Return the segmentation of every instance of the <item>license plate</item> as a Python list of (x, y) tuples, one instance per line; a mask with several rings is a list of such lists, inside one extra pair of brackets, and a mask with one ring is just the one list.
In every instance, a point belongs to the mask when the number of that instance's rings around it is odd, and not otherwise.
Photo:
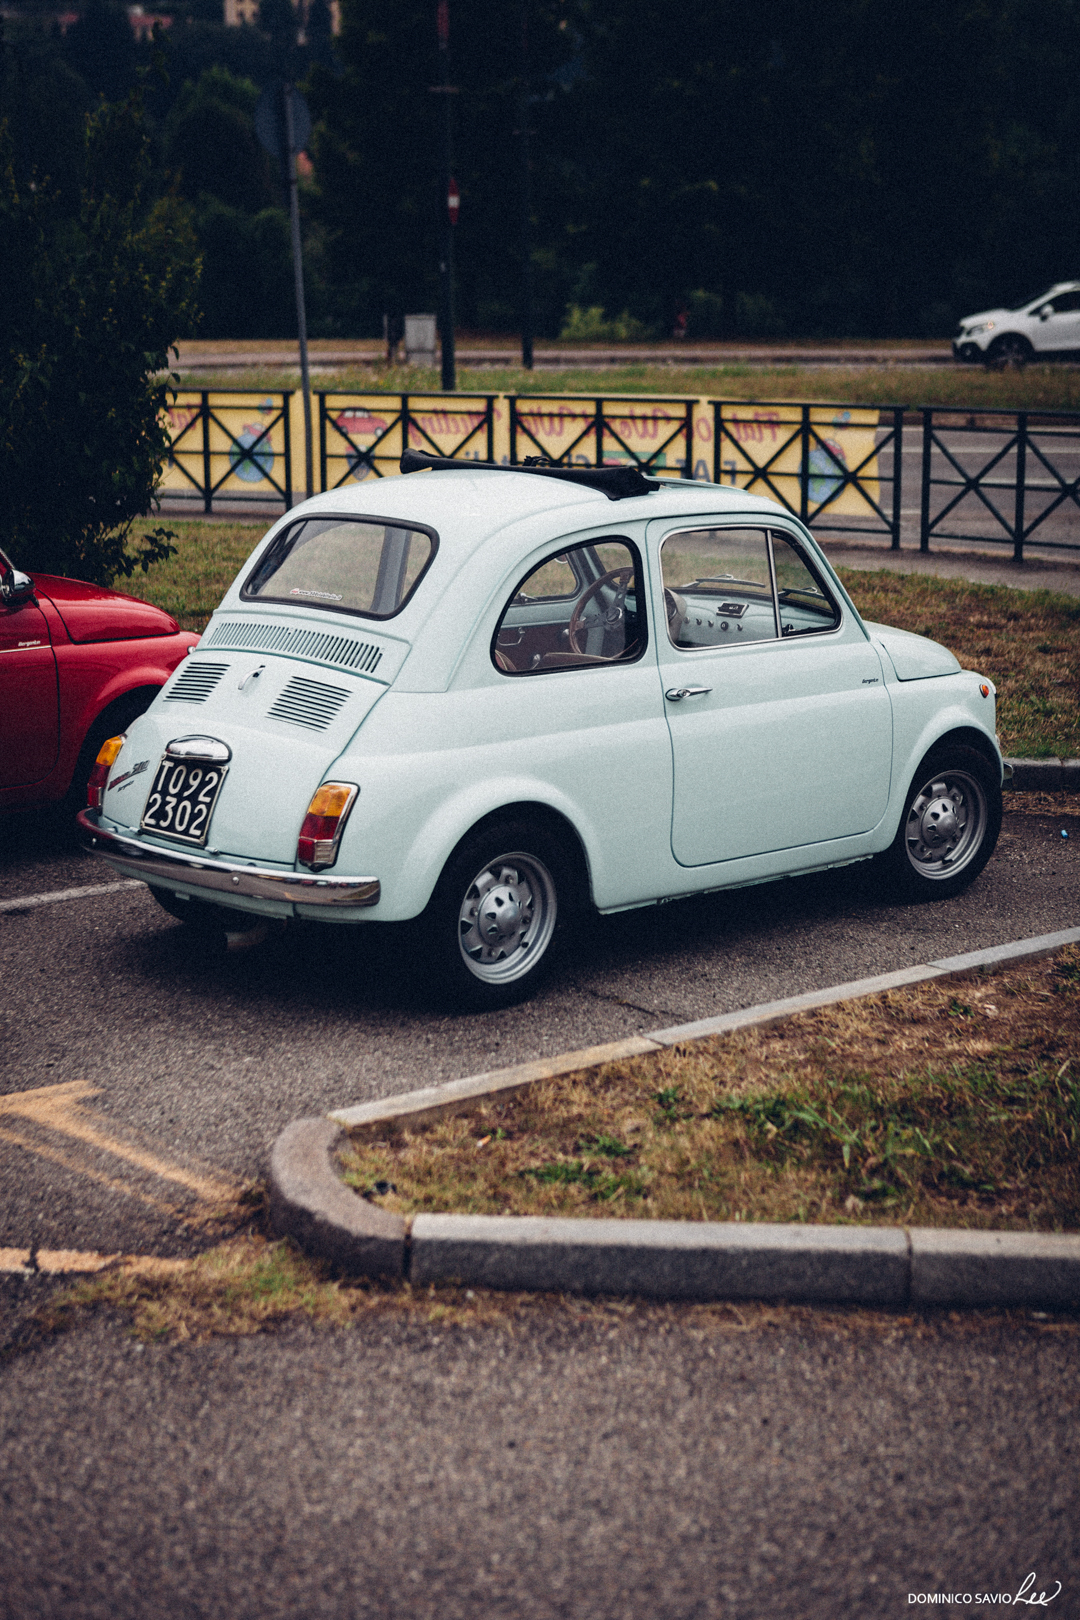
[(141, 829), (193, 845), (205, 845), (210, 821), (216, 800), (229, 766), (206, 760), (193, 759), (177, 760), (166, 755), (159, 766), (141, 821)]

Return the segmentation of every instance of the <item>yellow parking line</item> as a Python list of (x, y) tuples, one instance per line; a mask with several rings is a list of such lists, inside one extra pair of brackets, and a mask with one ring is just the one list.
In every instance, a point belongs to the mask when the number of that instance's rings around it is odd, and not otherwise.
[(104, 1174), (58, 1150), (19, 1133), (0, 1127), (0, 1140), (19, 1147), (76, 1174), (105, 1186), (112, 1192), (137, 1199), (157, 1211), (173, 1216), (181, 1212), (177, 1206), (165, 1202)]
[[(112, 1136), (91, 1116), (78, 1106), (86, 1098), (99, 1095), (101, 1090), (84, 1079), (0, 1096), (0, 1113), (24, 1118), (41, 1127), (103, 1151), (157, 1177), (186, 1188), (207, 1205), (218, 1205), (235, 1199), (239, 1190), (237, 1184), (205, 1174), (198, 1174)], [(132, 1190), (69, 1160), (57, 1160), (118, 1190)], [(45, 1157), (57, 1158), (32, 1141), (0, 1131), (1, 1136)]]
[[(192, 1260), (115, 1253), (105, 1254), (95, 1251), (57, 1250), (38, 1250), (35, 1257), (37, 1272), (51, 1275), (72, 1273), (91, 1274), (113, 1267), (124, 1273), (148, 1276), (169, 1275), (190, 1267)], [(30, 1271), (31, 1249), (0, 1248), (0, 1272), (26, 1272)]]

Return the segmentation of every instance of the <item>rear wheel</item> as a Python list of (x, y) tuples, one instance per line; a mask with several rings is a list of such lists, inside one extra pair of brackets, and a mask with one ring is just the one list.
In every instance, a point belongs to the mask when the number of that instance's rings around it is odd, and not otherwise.
[(910, 788), (896, 838), (883, 859), (901, 893), (910, 898), (947, 898), (968, 886), (984, 868), (994, 850), (1000, 830), (1002, 814), (1001, 788), (997, 773), (981, 753), (967, 745), (946, 743), (931, 751), (918, 770)]
[(1033, 358), (1033, 350), (1028, 340), (1018, 334), (1005, 334), (992, 344), (988, 352), (988, 361), (990, 365), (999, 369), (1011, 368), (1021, 369)]
[(526, 819), (509, 818), (487, 824), (466, 837), (448, 862), (427, 909), (414, 926), (419, 957), (433, 969), (443, 998), (456, 1009), (492, 1010), (521, 1000), (532, 993), (585, 908), (585, 881), (559, 839), (543, 825)]
[(251, 949), (262, 943), (274, 932), (279, 932), (284, 925), (280, 919), (267, 917), (196, 899), (184, 899), (167, 890), (150, 885), (150, 894), (169, 915), (182, 923), (208, 947), (238, 951)]

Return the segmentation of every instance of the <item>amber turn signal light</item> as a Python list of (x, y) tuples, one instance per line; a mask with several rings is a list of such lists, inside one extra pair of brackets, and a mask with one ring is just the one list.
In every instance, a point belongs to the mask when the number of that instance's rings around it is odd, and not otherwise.
[(317, 790), (310, 803), (300, 831), (297, 849), (297, 862), (314, 870), (332, 866), (337, 858), (341, 835), (359, 790), (355, 784), (325, 783)]
[(87, 804), (89, 808), (101, 809), (110, 771), (126, 740), (126, 733), (107, 739), (99, 751), (88, 779), (87, 794)]

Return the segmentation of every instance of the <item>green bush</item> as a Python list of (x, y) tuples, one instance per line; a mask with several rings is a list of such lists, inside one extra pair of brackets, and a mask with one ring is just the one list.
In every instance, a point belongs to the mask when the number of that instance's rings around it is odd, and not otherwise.
[(150, 511), (169, 445), (165, 421), (170, 346), (193, 318), (198, 265), (186, 206), (169, 196), (147, 205), (150, 158), (139, 89), (121, 103), (103, 104), (86, 119), (75, 173), (54, 177), (35, 168), (28, 153), (18, 153), (6, 119), (0, 118), (0, 422), (0, 545), (20, 566), (106, 582), (169, 554), (168, 538), (159, 529), (134, 551), (128, 541), (133, 521)]
[(641, 340), (651, 335), (648, 327), (625, 310), (619, 316), (609, 319), (602, 305), (585, 308), (571, 303), (567, 308), (563, 324), (559, 334), (561, 340), (580, 341)]

